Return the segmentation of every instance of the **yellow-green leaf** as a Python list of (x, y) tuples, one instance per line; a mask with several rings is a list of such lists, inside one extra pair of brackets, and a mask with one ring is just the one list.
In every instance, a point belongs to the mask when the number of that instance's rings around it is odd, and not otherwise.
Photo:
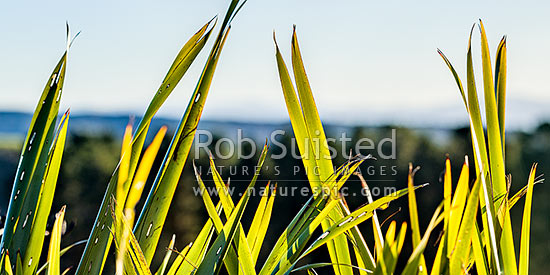
[(47, 275), (60, 275), (60, 247), (62, 232), (64, 218), (65, 212), (65, 206), (63, 206), (60, 211), (56, 215), (56, 220), (55, 220), (50, 240), (49, 248), (48, 253), (48, 260), (49, 264), (47, 268)]
[(520, 252), (519, 275), (525, 275), (529, 273), (529, 258), (530, 234), (531, 216), (532, 206), (533, 188), (535, 180), (535, 175), (537, 166), (535, 163), (532, 168), (529, 176), (527, 193), (524, 208), (522, 226), (520, 248)]

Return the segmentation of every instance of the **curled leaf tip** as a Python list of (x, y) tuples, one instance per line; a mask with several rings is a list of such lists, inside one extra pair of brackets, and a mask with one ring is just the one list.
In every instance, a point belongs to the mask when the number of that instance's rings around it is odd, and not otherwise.
[(431, 184), (428, 182), (425, 183), (417, 186), (415, 187), (420, 188), (422, 188), (427, 186)]
[(484, 27), (481, 19), (479, 19), (479, 25), (478, 23), (479, 30), (482, 34), (484, 31)]
[(365, 156), (359, 155), (359, 157), (360, 159), (365, 160), (369, 159), (374, 158), (371, 154), (369, 154)]
[(276, 40), (276, 35), (274, 30), (273, 32), (273, 40), (275, 45), (276, 53), (276, 54), (280, 52), (277, 41)]
[(409, 175), (413, 177), (414, 177), (414, 176), (419, 169), (420, 171), (420, 166), (417, 166), (413, 168), (413, 167), (412, 163), (409, 163)]

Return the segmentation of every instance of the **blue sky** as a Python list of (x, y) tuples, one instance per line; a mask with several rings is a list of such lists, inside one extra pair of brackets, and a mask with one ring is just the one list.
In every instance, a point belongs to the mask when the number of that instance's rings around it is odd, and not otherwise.
[[(296, 24), (306, 67), (322, 119), (331, 123), (364, 124), (396, 123), (419, 126), (453, 126), (467, 123), (465, 111), (451, 76), (435, 49), (440, 47), (463, 75), (468, 34), (471, 26), (479, 17), (484, 20), (493, 56), (502, 34), (508, 34), (508, 126), (515, 128), (528, 128), (545, 119), (550, 119), (550, 87), (547, 83), (550, 61), (549, 4), (544, 2), (521, 3), (517, 1), (498, 4), (494, 1), (443, 4), (439, 1), (379, 1), (249, 0), (235, 21), (221, 59), (205, 109), (204, 118), (280, 122), (288, 119), (277, 76), (272, 35), (274, 29), (284, 55), (288, 59), (292, 25)], [(50, 72), (65, 47), (65, 20), (69, 21), (73, 31), (83, 31), (71, 50), (62, 108), (71, 107), (72, 113), (143, 113), (180, 47), (199, 27), (216, 14), (223, 14), (228, 2), (220, 0), (190, 0), (184, 1), (38, 1), (33, 3), (18, 1), (3, 1), (0, 5), (0, 110), (32, 111)], [(205, 50), (159, 113), (164, 116), (178, 117), (182, 114), (209, 50)], [(474, 58), (479, 74), (479, 34), (476, 30), (474, 40)]]

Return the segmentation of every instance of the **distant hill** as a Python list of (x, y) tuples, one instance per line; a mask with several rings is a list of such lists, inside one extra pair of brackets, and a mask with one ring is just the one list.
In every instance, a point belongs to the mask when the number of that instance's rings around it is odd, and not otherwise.
[[(122, 137), (125, 127), (132, 118), (136, 126), (141, 117), (133, 117), (129, 115), (108, 115), (86, 114), (84, 115), (71, 115), (69, 125), (69, 132), (73, 134), (87, 135), (108, 134), (118, 137)], [(256, 140), (263, 140), (269, 137), (273, 129), (287, 129), (291, 125), (284, 123), (254, 123), (240, 122), (200, 120), (199, 129), (211, 131), (217, 135), (226, 136), (230, 138), (236, 137), (238, 128), (243, 130), (243, 136), (252, 138)], [(32, 119), (32, 114), (21, 112), (0, 112), (0, 138), (20, 139), (24, 139), (30, 123)], [(150, 129), (155, 131), (164, 125), (168, 126), (169, 131), (175, 131), (179, 123), (179, 120), (160, 117), (153, 120)]]

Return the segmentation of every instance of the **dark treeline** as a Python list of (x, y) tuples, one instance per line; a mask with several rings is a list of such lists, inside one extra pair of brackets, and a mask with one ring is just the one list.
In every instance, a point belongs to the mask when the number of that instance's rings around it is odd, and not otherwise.
[[(380, 197), (393, 190), (405, 188), (409, 163), (421, 167), (415, 178), (415, 184), (429, 183), (429, 185), (417, 191), (421, 229), (425, 229), (437, 205), (443, 197), (441, 178), (446, 157), (450, 157), (454, 184), (456, 183), (465, 155), (472, 156), (469, 132), (467, 128), (444, 131), (434, 131), (387, 127), (367, 128), (358, 127), (345, 130), (351, 140), (344, 149), (339, 141), (329, 143), (339, 153), (334, 160), (335, 166), (344, 163), (347, 159), (340, 152), (355, 151), (354, 144), (363, 137), (373, 141), (375, 149), (360, 151), (363, 155), (372, 154), (376, 159), (366, 160), (360, 168), (374, 194)], [(102, 199), (108, 181), (117, 164), (120, 150), (120, 137), (107, 134), (79, 134), (73, 132), (69, 138), (64, 155), (52, 215), (63, 205), (67, 205), (68, 232), (63, 239), (63, 246), (87, 237)], [(276, 238), (309, 197), (300, 195), (300, 188), (308, 186), (301, 161), (289, 154), (279, 159), (269, 157), (281, 153), (282, 148), (292, 148), (291, 130), (287, 129), (287, 135), (278, 136), (277, 141), (285, 146), (271, 146), (268, 157), (257, 186), (265, 187), (268, 182), (277, 183), (280, 196), (276, 198), (274, 214), (259, 261), (267, 256)], [(166, 247), (172, 234), (177, 234), (176, 248), (181, 249), (194, 239), (207, 217), (201, 198), (196, 196), (194, 190), (197, 186), (190, 161), (194, 159), (208, 185), (213, 186), (210, 179), (208, 156), (203, 150), (197, 157), (192, 149), (169, 213), (160, 245)], [(531, 132), (510, 132), (506, 140), (506, 170), (512, 176), (511, 195), (527, 184), (527, 177), (533, 162), (539, 163), (538, 174), (550, 174), (550, 124), (542, 124)], [(546, 260), (550, 246), (550, 242), (546, 235), (550, 230), (550, 190), (544, 184), (534, 187), (531, 253), (531, 271), (535, 274), (542, 274), (550, 268), (550, 262)], [(215, 160), (224, 180), (230, 179), (230, 186), (235, 188), (235, 199), (250, 181), (262, 144), (257, 144), (255, 157), (243, 159), (236, 157)], [(5, 214), (19, 155), (19, 148), (5, 149), (0, 149), (0, 214)], [(402, 198), (391, 204), (389, 208), (378, 213), (381, 222), (390, 217), (399, 222), (408, 221), (407, 198)], [(354, 209), (368, 200), (361, 193), (361, 185), (358, 177), (352, 176), (346, 185), (346, 202)], [(519, 243), (523, 205), (523, 199), (511, 211), (515, 240)], [(170, 141), (170, 137), (166, 137), (156, 160), (146, 188), (150, 187)], [(63, 258), (63, 266), (76, 266), (83, 246)], [(373, 248), (372, 227), (369, 220), (361, 226), (368, 245)], [(425, 255), (428, 259), (435, 256), (438, 234), (433, 234)], [(338, 138), (341, 133), (338, 129), (328, 128), (327, 136)], [(322, 261), (326, 253), (321, 252), (309, 256), (317, 262)], [(244, 228), (251, 222), (252, 210), (245, 213)], [(409, 255), (411, 251), (410, 241), (407, 241), (402, 255)], [(392, 129), (396, 129), (394, 141), (382, 143), (383, 138), (392, 138)], [(249, 144), (245, 144), (243, 151), (249, 153), (254, 148)], [(157, 255), (153, 264), (157, 265), (164, 255)], [(254, 206), (260, 199), (255, 196), (249, 205)], [(471, 156), (471, 178), (474, 178), (473, 160)], [(395, 158), (384, 159), (394, 150)], [(146, 191), (138, 208), (142, 205), (148, 191)], [(376, 146), (381, 143), (382, 156)], [(387, 227), (390, 222), (385, 222), (382, 227)], [(294, 197), (290, 192), (295, 189)], [(216, 150), (212, 144), (210, 150)], [(213, 142), (220, 138), (215, 136)]]

